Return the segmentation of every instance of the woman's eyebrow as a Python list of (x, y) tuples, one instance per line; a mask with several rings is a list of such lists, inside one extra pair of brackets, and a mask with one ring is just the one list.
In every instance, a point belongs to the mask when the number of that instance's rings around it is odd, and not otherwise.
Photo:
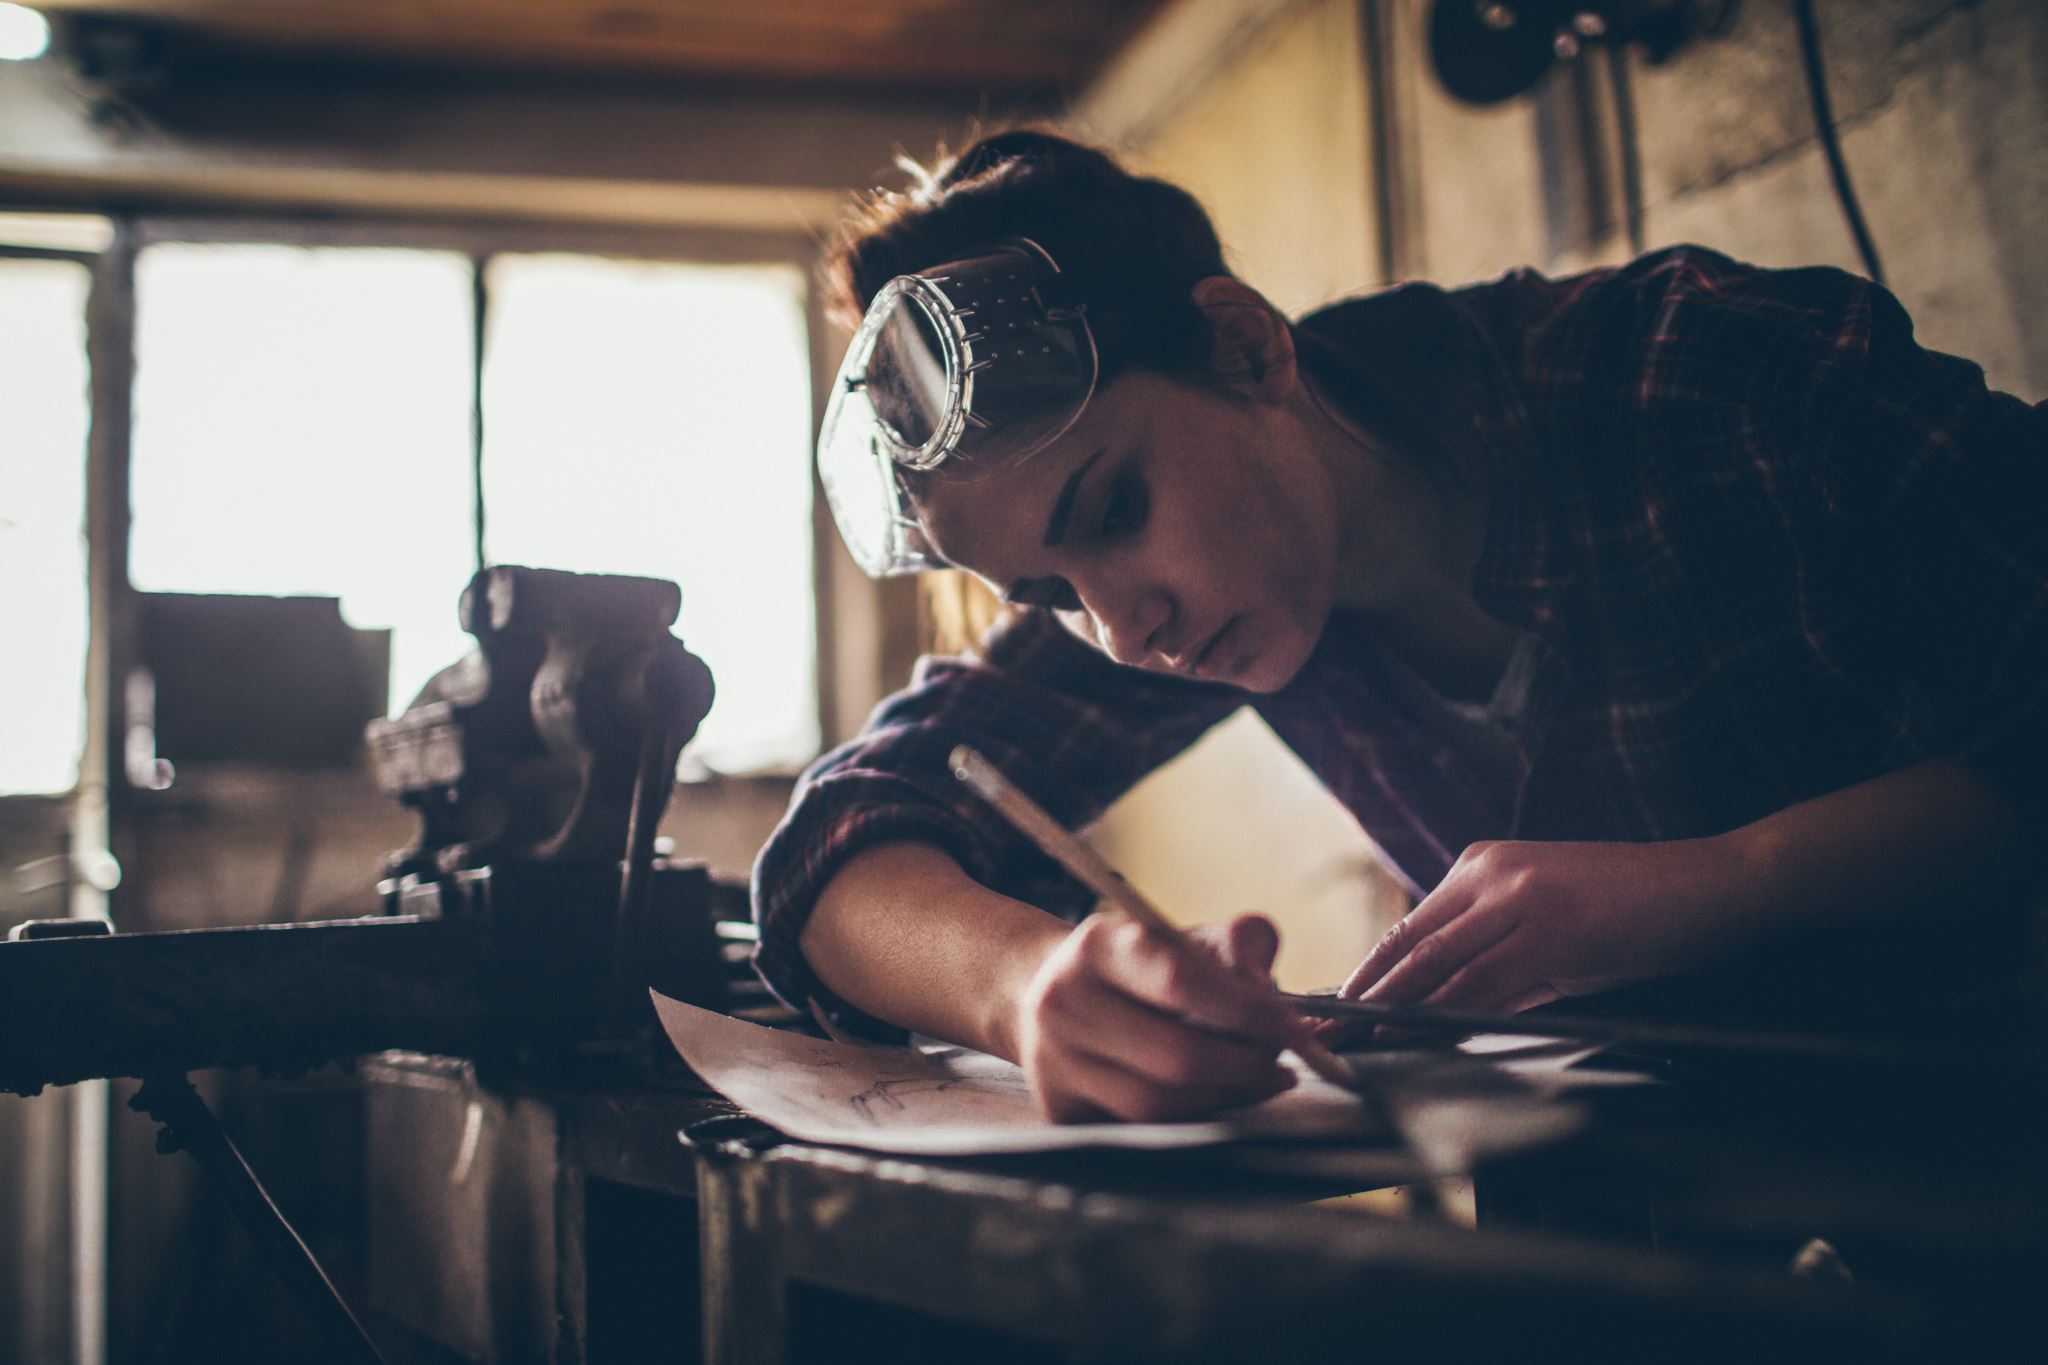
[(1106, 449), (1099, 449), (1072, 472), (1064, 483), (1052, 509), (1042, 542), (1045, 547), (1055, 547), (1063, 541), (1079, 487), (1089, 470), (1106, 453)]

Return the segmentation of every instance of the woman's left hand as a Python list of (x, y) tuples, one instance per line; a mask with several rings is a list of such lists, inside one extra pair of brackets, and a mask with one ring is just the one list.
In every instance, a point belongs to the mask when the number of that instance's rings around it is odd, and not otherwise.
[[(1721, 839), (1699, 839), (1659, 843), (1481, 842), (1467, 848), (1439, 886), (1381, 940), (1338, 992), (1342, 997), (1506, 1013), (1705, 965), (1731, 953), (1754, 935), (1754, 917), (1739, 858)], [(1322, 1030), (1324, 1038), (1355, 1036), (1367, 1029), (1331, 1020)]]

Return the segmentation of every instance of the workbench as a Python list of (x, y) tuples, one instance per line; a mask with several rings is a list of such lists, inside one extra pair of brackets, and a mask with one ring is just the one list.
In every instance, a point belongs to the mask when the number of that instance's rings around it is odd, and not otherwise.
[[(1328, 1196), (1413, 1180), (1409, 1159), (1385, 1148), (1250, 1146), (1171, 1153), (1092, 1152), (968, 1160), (907, 1159), (787, 1142), (686, 1080), (665, 1088), (502, 1089), (451, 1059), (389, 1054), (366, 1064), (372, 1319), (418, 1348), (416, 1359), (527, 1362), (704, 1361), (732, 1365), (825, 1361), (1663, 1360), (1930, 1359), (1983, 1304), (1945, 1284), (1910, 1291), (1786, 1273), (1793, 1230), (1848, 1227), (1853, 1241), (1904, 1217), (1972, 1269), (2006, 1266), (2018, 1284), (2040, 1243), (2041, 1187), (2024, 1176), (2025, 1150), (1990, 1152), (1975, 1169), (1933, 1171), (1929, 1189), (1896, 1184), (1873, 1205), (1870, 1190), (1896, 1176), (1869, 1152), (1811, 1151), (1762, 1123), (1747, 1135), (1664, 1130), (1654, 1144), (1659, 1170), (1699, 1176), (1682, 1198), (1649, 1200), (1633, 1175), (1654, 1127), (1620, 1122), (1481, 1178), (1480, 1227), (1366, 1211)], [(1790, 1148), (1767, 1160), (1728, 1142)]]

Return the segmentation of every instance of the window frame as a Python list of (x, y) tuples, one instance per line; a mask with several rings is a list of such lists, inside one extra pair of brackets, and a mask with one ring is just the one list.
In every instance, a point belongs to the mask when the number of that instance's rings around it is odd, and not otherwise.
[[(0, 241), (0, 260), (56, 262), (81, 266), (88, 274), (85, 324), (89, 391), (86, 451), (82, 452), (88, 486), (94, 477), (98, 423), (93, 419), (99, 403), (98, 375), (101, 348), (95, 334), (95, 313), (104, 290), (104, 251), (27, 245)], [(46, 811), (72, 803), (82, 784), (75, 778), (72, 786), (61, 791), (0, 793), (0, 811), (20, 811), (22, 821), (32, 823)], [(85, 739), (80, 756), (81, 775), (92, 752), (92, 683), (91, 678), (92, 624), (88, 619)], [(90, 580), (94, 511), (89, 488), (82, 532), (86, 536), (88, 559), (87, 573)], [(88, 611), (90, 619), (91, 592), (88, 588)]]
[[(795, 269), (802, 280), (812, 399), (811, 429), (816, 430), (838, 359), (814, 281), (818, 244), (808, 232), (690, 226), (641, 227), (603, 223), (537, 222), (462, 222), (377, 216), (310, 218), (239, 213), (231, 214), (152, 214), (128, 220), (128, 238), (135, 256), (156, 245), (268, 245), (449, 251), (468, 258), (479, 297), (484, 289), (482, 273), (493, 255), (563, 253), (654, 263), (698, 265), (779, 265)], [(862, 714), (880, 697), (864, 676), (846, 677), (845, 644), (834, 627), (844, 614), (832, 605), (845, 595), (847, 571), (859, 574), (844, 558), (814, 471), (812, 475), (812, 627), (816, 685), (813, 703), (822, 753), (850, 735), (845, 719), (850, 708)], [(794, 774), (772, 771), (710, 775), (693, 780), (687, 785), (708, 792), (733, 783), (768, 784), (786, 790)], [(123, 592), (132, 592), (123, 554)], [(481, 380), (473, 356), (472, 393)]]

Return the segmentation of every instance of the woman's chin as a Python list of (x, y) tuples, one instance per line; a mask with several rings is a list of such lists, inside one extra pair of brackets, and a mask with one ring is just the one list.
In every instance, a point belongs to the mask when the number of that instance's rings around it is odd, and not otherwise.
[(1276, 630), (1264, 622), (1258, 622), (1267, 628), (1241, 632), (1244, 637), (1238, 657), (1230, 660), (1228, 669), (1217, 679), (1258, 694), (1271, 694), (1286, 688), (1304, 667), (1314, 648), (1314, 639), (1299, 632), (1290, 621)]

